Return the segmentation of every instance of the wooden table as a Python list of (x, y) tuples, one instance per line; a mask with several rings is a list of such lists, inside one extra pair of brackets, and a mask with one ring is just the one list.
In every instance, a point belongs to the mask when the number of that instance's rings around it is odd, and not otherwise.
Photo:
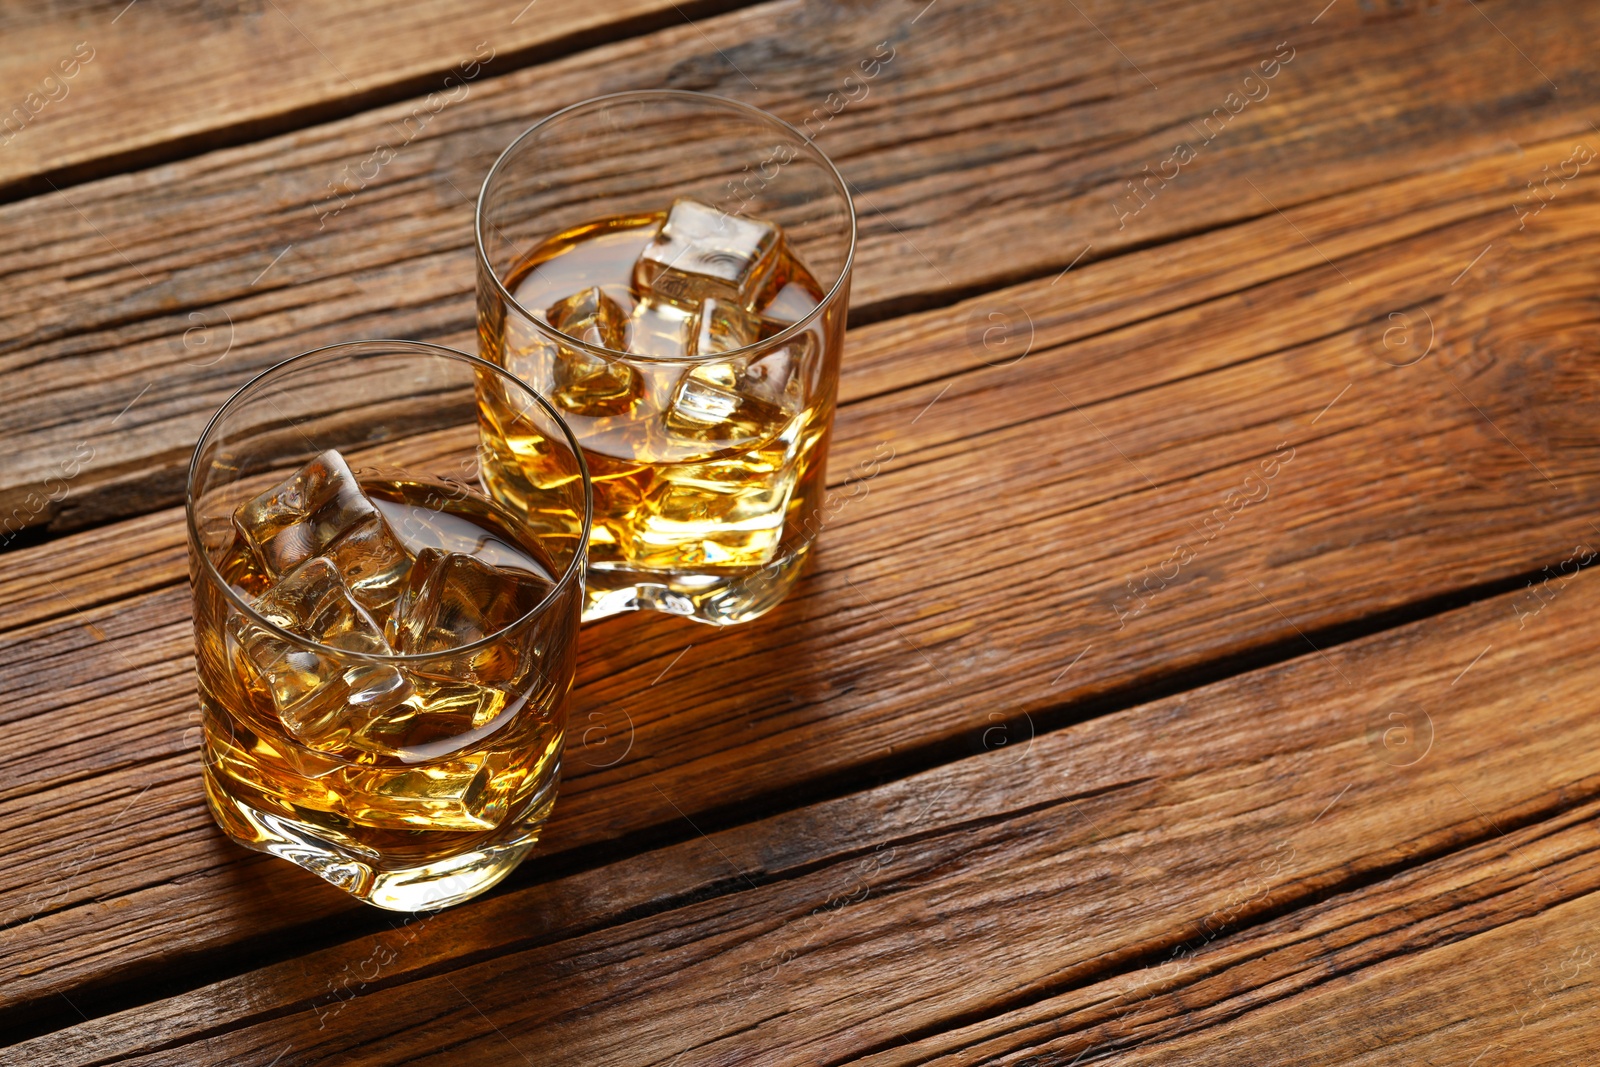
[[(1600, 4), (1557, 0), (1326, 0), (697, 2), (271, 0), (234, 5), (10, 4), (2, 13), (0, 159), (0, 998), (3, 1064), (1009, 1064), (1588, 1064), (1600, 1048), (1600, 580), (1581, 572), (1600, 553), (1600, 76)], [(721, 632), (658, 616), (618, 618), (585, 629), (561, 802), (537, 854), (492, 894), (448, 912), (408, 918), (363, 907), (302, 871), (224, 841), (203, 808), (180, 486), (206, 417), (248, 376), (301, 349), (368, 335), (473, 343), (472, 197), (494, 156), (532, 120), (589, 95), (665, 85), (752, 101), (810, 129), (855, 190), (862, 231), (833, 460), (834, 509), (810, 573), (779, 611)]]

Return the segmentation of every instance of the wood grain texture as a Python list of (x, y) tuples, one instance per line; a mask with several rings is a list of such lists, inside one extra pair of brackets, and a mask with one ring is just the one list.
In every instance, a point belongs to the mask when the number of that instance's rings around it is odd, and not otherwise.
[[(0, 470), (0, 523), (68, 530), (177, 503), (183, 463), (207, 416), (249, 375), (298, 350), (360, 336), (414, 336), (471, 344), (471, 199), (495, 155), (533, 119), (581, 98), (621, 89), (661, 86), (702, 89), (750, 100), (809, 127), (852, 183), (862, 224), (854, 297), (858, 318), (880, 318), (1193, 233), (1254, 219), (1407, 174), (1438, 180), (1482, 154), (1559, 135), (1592, 135), (1583, 113), (1598, 93), (1582, 42), (1600, 35), (1600, 9), (1553, 0), (1517, 5), (1415, 5), (1372, 20), (1355, 4), (1338, 5), (1319, 20), (1266, 0), (1139, 7), (1090, 6), (1080, 15), (1031, 4), (944, 0), (933, 8), (891, 0), (848, 5), (784, 0), (508, 74), (473, 81), (469, 98), (443, 108), (332, 216), (324, 214), (329, 183), (399, 137), (415, 100), (0, 209), (0, 373), (8, 386), (0, 446), (14, 459)], [(844, 81), (884, 41), (895, 56), (860, 97), (823, 122)], [(1483, 15), (1514, 17), (1524, 49), (1563, 87), (1558, 96)], [(1540, 169), (1505, 175), (1503, 212)], [(1243, 80), (1263, 63), (1277, 64), (1271, 81)], [(1163, 167), (1181, 142), (1195, 158)]]
[(536, 9), (524, 0), (382, 4), (369, 0), (250, 0), (225, 4), (77, 3), (11, 4), (0, 10), (0, 33), (7, 45), (0, 57), (0, 196), (39, 193), (79, 180), (311, 123), (428, 91), (457, 98), (465, 84), (532, 55), (557, 53), (688, 17), (664, 0), (627, 0), (600, 5), (572, 0), (540, 0)]
[[(715, 827), (794, 797), (1017, 740), (1034, 727), (1072, 719), (1087, 700), (1113, 701), (1217, 665), (1295, 653), (1347, 626), (1562, 564), (1595, 535), (1592, 407), (1560, 400), (1587, 394), (1594, 265), (1578, 254), (1600, 226), (1600, 207), (1586, 178), (1524, 234), (1503, 203), (1504, 176), (1520, 155), (1323, 202), (1302, 211), (1081, 268), (1058, 286), (1045, 279), (956, 307), (854, 331), (850, 402), (841, 411), (833, 484), (840, 496), (813, 572), (782, 609), (758, 625), (716, 634), (663, 619), (619, 619), (586, 630), (564, 791), (543, 855), (650, 834), (687, 835), (681, 816)], [(258, 897), (259, 867), (220, 843), (199, 802), (187, 606), (174, 523), (151, 522), (96, 575), (89, 547), (135, 522), (12, 554), (20, 577), (0, 573), (0, 599), (19, 623), (0, 672), (19, 697), (4, 709), (10, 737), (0, 829), (17, 847), (0, 880), (7, 1003), (18, 1006), (75, 984), (103, 985), (351, 908), (339, 894), (283, 866), (267, 875), (273, 899)], [(1019, 364), (986, 366), (968, 331), (999, 305), (1032, 309), (1034, 348)], [(1395, 308), (1426, 309), (1438, 327), (1437, 352), (1402, 370), (1384, 339)], [(136, 543), (167, 562), (130, 595), (95, 602), (95, 589), (121, 583)], [(1134, 612), (1127, 588), (1188, 543), (1194, 554)], [(63, 549), (75, 568), (51, 601), (36, 574)], [(97, 833), (117, 836), (123, 850), (61, 870)], [(897, 451), (874, 478), (850, 475), (885, 440)], [(117, 821), (144, 786), (142, 803), (163, 817)], [(1288, 441), (1296, 452), (1264, 481), (1262, 463)], [(1149, 279), (1150, 309), (1126, 297), (1137, 278)], [(45, 882), (60, 887), (46, 910), (28, 895)], [(1515, 603), (1524, 617), (1544, 601), (1526, 590)], [(1567, 151), (1561, 142), (1529, 148), (1529, 158)], [(1261, 498), (1230, 513), (1231, 491)], [(1492, 240), (1500, 253), (1461, 271)]]
[(1563, 1065), (1592, 1060), (1600, 1047), (1600, 1002), (1597, 998), (1595, 924), (1600, 915), (1600, 893), (1592, 893), (1460, 942), (1382, 962), (1306, 996), (1271, 1005), (1209, 1031), (1109, 1061), (1124, 1064), (1233, 1064), (1245, 1055), (1292, 1067), (1334, 1062), (1355, 1065), (1430, 1063)]
[[(1572, 974), (1600, 899), (1593, 862), (1600, 783), (1588, 755), (1600, 738), (1595, 709), (1600, 578), (1573, 576), (1537, 622), (1515, 627), (1510, 594), (990, 753), (545, 885), (526, 888), (33, 1042), (16, 1050), (29, 1064), (159, 1063), (500, 1063), (841, 1063), (876, 1054), (880, 1063), (1067, 1063), (1085, 1049), (1130, 1052), (1130, 1062), (1237, 1062), (1268, 1046), (1276, 1063), (1390, 1062), (1428, 1061), (1514, 1040), (1523, 1053), (1505, 1062), (1581, 1062), (1595, 1051), (1592, 950)], [(1410, 748), (1382, 738), (1394, 708), (1412, 710)], [(988, 1046), (958, 1040), (986, 1028)], [(1529, 989), (1554, 972), (1566, 983)]]
[[(1093, 1062), (1205, 1063), (1210, 1062), (1331, 1063), (1371, 1062), (1468, 1063), (1578, 1062), (1594, 1049), (1594, 1000), (1584, 990), (1600, 957), (1587, 916), (1595, 905), (1595, 805), (1586, 805), (1549, 819), (1213, 941), (1197, 936), (1139, 969), (862, 1059), (873, 1067), (904, 1063), (940, 1067), (977, 1063), (1037, 1067)], [(1403, 996), (1391, 978), (1398, 971), (1420, 996)], [(1423, 975), (1405, 965), (1413, 958), (1429, 961)], [(1448, 950), (1459, 943), (1471, 953), (1467, 960)]]

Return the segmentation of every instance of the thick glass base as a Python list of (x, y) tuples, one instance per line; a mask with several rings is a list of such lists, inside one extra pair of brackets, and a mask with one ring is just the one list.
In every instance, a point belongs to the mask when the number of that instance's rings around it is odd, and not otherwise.
[(711, 625), (732, 625), (752, 621), (779, 605), (798, 579), (810, 550), (810, 543), (770, 564), (733, 573), (682, 573), (630, 570), (592, 562), (586, 576), (586, 598), (582, 619), (586, 622), (629, 611), (654, 610)]
[(227, 794), (215, 779), (210, 765), (204, 771), (208, 805), (219, 826), (237, 843), (293, 862), (371, 905), (394, 911), (434, 910), (462, 902), (490, 889), (514, 869), (532, 849), (555, 801), (559, 772), (529, 800), (522, 813), (467, 851), (408, 866), (386, 863), (381, 856), (360, 853), (316, 833), (316, 828), (250, 805)]

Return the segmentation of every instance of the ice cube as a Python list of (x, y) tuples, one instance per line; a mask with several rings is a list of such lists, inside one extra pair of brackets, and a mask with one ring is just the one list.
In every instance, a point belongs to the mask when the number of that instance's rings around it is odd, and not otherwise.
[(780, 347), (746, 363), (742, 369), (739, 384), (740, 391), (743, 395), (768, 402), (792, 413), (800, 407), (801, 391), (801, 355), (805, 346), (800, 343)]
[(766, 338), (807, 316), (817, 308), (821, 293), (813, 276), (790, 250), (786, 242), (751, 309), (759, 313), (762, 337)]
[[(293, 735), (311, 748), (327, 752), (357, 744), (374, 719), (386, 715), (402, 704), (412, 692), (409, 680), (393, 666), (361, 661), (295, 643), (250, 620), (238, 616), (230, 622), (230, 632), (241, 653), (255, 669), (272, 700), (280, 720)], [(326, 646), (356, 653), (390, 654), (391, 650), (373, 617), (354, 599), (341, 577), (338, 567), (326, 557), (314, 557), (288, 573), (254, 605), (262, 616), (283, 630)]]
[(213, 554), (213, 560), (221, 577), (245, 598), (251, 600), (262, 595), (271, 587), (272, 579), (265, 572), (249, 544), (237, 531), (230, 528), (231, 539), (225, 548)]
[(257, 554), (268, 573), (277, 578), (317, 554), (341, 534), (377, 512), (367, 500), (342, 457), (336, 450), (328, 450), (313, 459), (288, 479), (237, 508), (233, 519), (236, 528)]
[(695, 312), (646, 296), (637, 301), (631, 314), (628, 348), (630, 352), (645, 355), (673, 358), (688, 354), (691, 341), (691, 325)]
[(775, 295), (761, 310), (761, 331), (763, 337), (770, 336), (804, 318), (817, 308), (818, 302), (809, 289), (797, 282), (791, 281), (779, 289)]
[(681, 434), (698, 436), (733, 417), (740, 407), (741, 398), (736, 390), (737, 372), (732, 363), (716, 363), (694, 368), (685, 374), (676, 391), (666, 417), (669, 427)]
[[(442, 654), (437, 661), (419, 666), (419, 672), (431, 677), (487, 685), (515, 682), (523, 665), (524, 640), (509, 638), (457, 656), (446, 654), (500, 631), (532, 611), (553, 587), (546, 578), (526, 571), (494, 566), (470, 555), (425, 547), (418, 555), (407, 584), (396, 605), (391, 630), (398, 651), (411, 655)], [(447, 693), (439, 695), (442, 702), (451, 699)]]
[[(800, 366), (803, 355), (811, 350), (809, 334), (798, 341), (747, 357), (699, 364), (686, 373), (679, 383), (666, 416), (667, 427), (679, 436), (734, 445), (776, 436), (802, 404)], [(691, 356), (730, 352), (756, 343), (762, 331), (761, 319), (738, 305), (711, 297), (702, 302), (693, 323)]]
[(802, 335), (802, 340), (755, 356), (700, 364), (687, 372), (680, 381), (664, 418), (667, 429), (676, 435), (729, 447), (744, 446), (777, 437), (803, 405), (803, 357), (809, 350), (809, 335)]
[[(398, 770), (384, 767), (381, 781), (382, 807), (376, 814), (402, 828), (409, 825), (430, 830), (482, 831), (498, 828), (508, 814), (515, 787), (521, 783), (521, 776), (508, 772), (513, 758), (503, 753), (477, 753), (453, 758), (428, 758), (426, 766)], [(422, 762), (404, 757), (407, 762)]]
[(556, 329), (569, 336), (591, 345), (616, 351), (625, 350), (628, 315), (618, 302), (597, 286), (592, 286), (567, 297), (553, 305), (546, 312), (547, 319)]
[(552, 390), (552, 374), (556, 359), (556, 345), (528, 319), (519, 314), (507, 314), (504, 319), (502, 343), (498, 360), (508, 371), (529, 384), (548, 397)]
[(412, 555), (379, 512), (368, 520), (348, 530), (327, 549), (325, 554), (337, 567), (353, 597), (369, 610), (384, 615), (396, 599), (412, 565)]
[(690, 336), (691, 340), (689, 355), (696, 356), (732, 351), (753, 344), (760, 335), (760, 324), (757, 317), (745, 311), (742, 306), (714, 298), (706, 298), (700, 305), (691, 322)]
[(315, 556), (330, 558), (357, 599), (370, 610), (382, 610), (394, 601), (412, 558), (379, 511), (366, 496), (339, 451), (331, 449), (319, 455), (284, 482), (240, 506), (234, 514), (234, 526), (269, 576), (279, 579)]
[[(557, 404), (569, 413), (593, 417), (623, 414), (630, 410), (642, 392), (638, 372), (624, 360), (610, 359), (563, 343), (553, 352), (552, 395)], [(595, 285), (553, 304), (545, 313), (550, 323), (563, 333), (593, 346), (620, 352), (627, 349), (629, 317), (618, 302)]]
[(730, 215), (695, 200), (677, 199), (652, 242), (641, 253), (634, 266), (634, 286), (643, 295), (648, 295), (691, 309), (710, 296), (748, 307), (752, 306), (779, 259), (781, 236), (777, 226), (761, 220)]

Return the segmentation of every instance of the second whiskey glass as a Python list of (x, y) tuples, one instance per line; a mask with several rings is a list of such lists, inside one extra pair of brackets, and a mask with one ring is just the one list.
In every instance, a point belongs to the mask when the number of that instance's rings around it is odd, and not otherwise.
[[(435, 908), (458, 902), (495, 885), (531, 850), (554, 802), (575, 658), (590, 500), (580, 452), (548, 404), (505, 371), (466, 354), (413, 341), (362, 341), (307, 352), (261, 373), (227, 401), (203, 433), (190, 468), (187, 511), (207, 799), (218, 824), (238, 843), (293, 861), (369, 903), (396, 910)], [(487, 495), (479, 478), (500, 438), (486, 431), (488, 410), (500, 435), (538, 434), (548, 443), (543, 468), (567, 472), (561, 484), (533, 489), (506, 466), (499, 477), (513, 492)]]
[[(834, 414), (855, 236), (855, 217), (847, 188), (832, 164), (799, 130), (757, 109), (703, 93), (627, 92), (576, 104), (545, 119), (519, 137), (491, 169), (480, 195), (477, 219), (479, 352), (549, 397), (581, 444), (594, 485), (595, 509), (584, 619), (650, 608), (716, 625), (749, 621), (774, 607), (794, 584), (820, 528), (828, 441)], [(548, 442), (533, 437), (505, 440), (506, 471), (539, 472)], [(552, 485), (564, 475), (552, 468), (542, 475)], [(493, 464), (484, 473), (492, 487), (500, 478)]]

